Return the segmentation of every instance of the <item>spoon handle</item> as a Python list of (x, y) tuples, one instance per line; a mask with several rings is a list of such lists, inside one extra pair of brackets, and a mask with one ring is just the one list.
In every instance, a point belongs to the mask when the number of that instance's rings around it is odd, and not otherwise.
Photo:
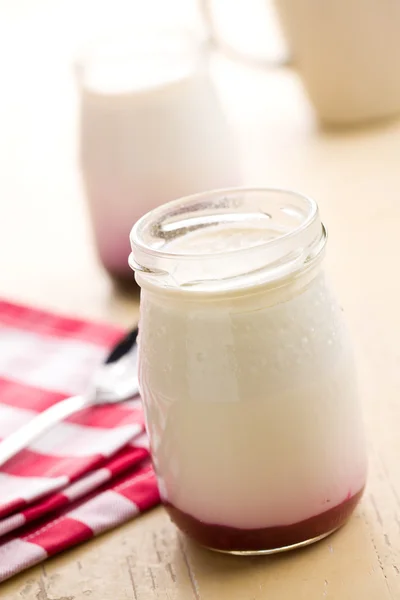
[(34, 440), (60, 421), (84, 408), (90, 404), (90, 398), (78, 395), (66, 399), (55, 404), (36, 416), (26, 424), (19, 428), (0, 443), (0, 467), (19, 452), (27, 447)]

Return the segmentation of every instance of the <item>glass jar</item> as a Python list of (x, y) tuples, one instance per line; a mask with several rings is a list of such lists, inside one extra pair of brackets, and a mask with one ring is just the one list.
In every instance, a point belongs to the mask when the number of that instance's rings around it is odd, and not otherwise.
[(176, 525), (197, 542), (212, 549), (238, 554), (271, 553), (309, 544), (330, 534), (347, 520), (362, 495), (366, 477), (366, 455), (351, 346), (340, 307), (330, 289), (321, 266), (327, 236), (314, 201), (293, 192), (263, 189), (232, 189), (201, 194), (167, 204), (144, 216), (132, 229), (130, 262), (142, 291), (141, 304), (139, 375), (154, 463), (164, 504)]
[(76, 72), (80, 99), (79, 160), (98, 254), (104, 267), (115, 280), (132, 282), (132, 274), (127, 263), (129, 248), (129, 232), (133, 223), (151, 209), (178, 197), (217, 187), (241, 185), (240, 168), (234, 138), (208, 68), (208, 61), (204, 43), (189, 31), (178, 29), (163, 30), (144, 28), (141, 34), (129, 32), (101, 39), (91, 45), (76, 62)]

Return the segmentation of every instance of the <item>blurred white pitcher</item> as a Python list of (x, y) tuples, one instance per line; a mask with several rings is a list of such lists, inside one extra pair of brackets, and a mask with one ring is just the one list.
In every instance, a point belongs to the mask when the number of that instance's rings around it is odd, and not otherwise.
[[(299, 74), (310, 99), (320, 120), (328, 124), (349, 125), (394, 116), (400, 112), (400, 4), (397, 0), (263, 0), (270, 13), (265, 12), (265, 18), (273, 21), (273, 6), (291, 54), (291, 62)], [(218, 0), (200, 0), (203, 7), (203, 12), (213, 36), (222, 49), (232, 54), (232, 44), (228, 45), (219, 32), (223, 29), (217, 18)], [(260, 64), (282, 66), (283, 62), (270, 60)], [(254, 0), (245, 6), (250, 12), (256, 5)], [(243, 36), (251, 36), (252, 32), (242, 28)]]
[(99, 257), (107, 271), (117, 279), (133, 279), (127, 262), (129, 251), (129, 232), (133, 223), (146, 212), (167, 201), (203, 190), (238, 185), (241, 181), (234, 143), (219, 100), (208, 72), (206, 56), (202, 44), (195, 36), (181, 31), (159, 31), (122, 35), (96, 43), (77, 60), (77, 75), (80, 94), (80, 162)]
[(352, 124), (391, 116), (400, 112), (400, 3), (393, 0), (308, 0), (274, 0), (285, 33), (293, 53), (295, 64), (318, 114), (322, 121), (334, 124)]

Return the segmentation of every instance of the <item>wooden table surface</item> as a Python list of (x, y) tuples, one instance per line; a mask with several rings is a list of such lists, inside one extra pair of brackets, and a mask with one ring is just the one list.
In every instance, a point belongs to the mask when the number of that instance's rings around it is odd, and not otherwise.
[[(236, 558), (208, 553), (180, 538), (161, 507), (125, 525), (14, 577), (0, 587), (0, 597), (9, 600), (148, 600), (259, 600), (263, 599), (330, 600), (396, 600), (400, 598), (400, 298), (399, 272), (400, 240), (400, 124), (392, 122), (373, 128), (343, 132), (319, 131), (296, 76), (290, 71), (257, 72), (216, 58), (213, 71), (241, 149), (245, 184), (289, 187), (316, 197), (330, 234), (326, 265), (343, 305), (355, 343), (368, 439), (370, 463), (368, 486), (363, 501), (347, 526), (327, 539), (302, 551), (269, 558)], [(38, 40), (30, 25), (40, 18), (32, 13), (25, 19), (16, 14), (20, 1), (0, 24), (0, 64), (3, 80), (0, 102), (0, 295), (60, 311), (129, 325), (138, 318), (138, 300), (116, 294), (96, 260), (76, 163), (76, 100), (63, 37), (52, 32)], [(21, 52), (21, 36), (32, 44)], [(25, 78), (16, 76), (20, 68)]]

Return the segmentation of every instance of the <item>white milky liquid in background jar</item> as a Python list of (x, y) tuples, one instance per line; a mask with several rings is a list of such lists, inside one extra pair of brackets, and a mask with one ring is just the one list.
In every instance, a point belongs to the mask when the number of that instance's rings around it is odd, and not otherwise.
[(208, 70), (205, 52), (199, 43), (181, 31), (148, 34), (138, 38), (137, 32), (132, 38), (99, 42), (77, 62), (77, 74), (80, 96), (80, 164), (98, 252), (103, 265), (115, 277), (133, 279), (126, 259), (129, 253), (129, 231), (133, 223), (148, 211), (177, 197), (216, 187), (240, 184), (240, 176), (234, 141)]
[(176, 525), (191, 537), (209, 548), (236, 553), (267, 553), (311, 543), (331, 533), (348, 519), (362, 494), (366, 477), (366, 456), (352, 352), (341, 309), (328, 285), (321, 263), (326, 237), (315, 202), (297, 194), (276, 190), (229, 190), (206, 193), (166, 205), (143, 218), (131, 232), (131, 264), (142, 289), (141, 304), (139, 375), (154, 463), (164, 503)]

